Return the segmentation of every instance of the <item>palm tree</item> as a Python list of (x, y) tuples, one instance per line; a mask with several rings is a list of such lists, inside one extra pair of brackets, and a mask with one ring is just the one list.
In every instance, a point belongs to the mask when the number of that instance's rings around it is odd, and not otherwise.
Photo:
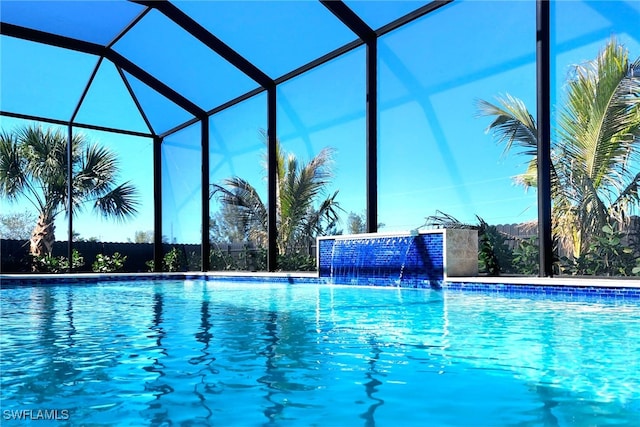
[[(19, 128), (11, 132), (0, 131), (0, 195), (12, 201), (25, 199), (37, 209), (38, 218), (30, 239), (30, 254), (37, 257), (51, 253), (55, 237), (55, 220), (58, 215), (67, 211), (68, 204), (67, 155), (68, 138), (62, 131), (49, 129), (43, 130), (41, 126), (32, 125)], [(128, 182), (116, 185), (119, 169), (117, 158), (111, 151), (94, 143), (90, 144), (87, 138), (81, 134), (74, 134), (72, 140), (72, 168), (73, 172), (72, 187), (72, 214), (81, 211), (86, 203), (93, 203), (94, 210), (107, 218), (123, 220), (135, 214), (138, 203), (137, 190)]]
[[(595, 237), (601, 234), (605, 225), (624, 224), (639, 205), (640, 159), (640, 58), (630, 63), (628, 52), (612, 38), (594, 60), (576, 66), (567, 83), (566, 104), (559, 110), (557, 131), (551, 143), (551, 184), (553, 208), (553, 233), (563, 247), (576, 258), (584, 254)], [(516, 177), (516, 182), (526, 187), (537, 187), (537, 133), (535, 121), (521, 100), (507, 95), (498, 99), (498, 105), (482, 100), (478, 103), (479, 115), (496, 117), (486, 130), (492, 131), (498, 142), (505, 144), (505, 154), (515, 147), (528, 159), (526, 172)]]
[[(276, 148), (276, 200), (277, 248), (279, 254), (293, 254), (308, 246), (309, 240), (323, 234), (338, 221), (339, 204), (336, 200), (337, 191), (316, 204), (317, 199), (325, 194), (326, 187), (330, 184), (332, 173), (331, 166), (334, 150), (330, 148), (325, 148), (306, 164), (301, 162), (292, 154), (284, 154), (278, 140)], [(239, 177), (232, 177), (224, 180), (222, 184), (213, 184), (210, 197), (216, 195), (225, 209), (232, 211), (239, 227), (246, 232), (247, 237), (261, 247), (266, 246), (268, 237), (268, 210), (255, 188), (247, 181)]]

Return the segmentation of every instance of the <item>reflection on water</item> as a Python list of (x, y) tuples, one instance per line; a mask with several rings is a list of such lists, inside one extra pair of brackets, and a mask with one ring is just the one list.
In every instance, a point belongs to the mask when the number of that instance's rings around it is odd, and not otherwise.
[(165, 372), (167, 367), (163, 364), (163, 360), (169, 356), (169, 351), (163, 344), (163, 340), (166, 335), (166, 333), (162, 326), (163, 322), (163, 317), (164, 297), (160, 288), (156, 288), (153, 296), (152, 315), (152, 323), (149, 328), (150, 334), (146, 337), (155, 340), (154, 350), (150, 359), (151, 364), (142, 368), (146, 371), (151, 374), (154, 380), (144, 382), (144, 388), (145, 392), (152, 394), (155, 398), (148, 403), (148, 409), (147, 413), (142, 413), (143, 417), (147, 418), (155, 425), (159, 425), (168, 418), (169, 413), (168, 408), (164, 406), (161, 400), (164, 395), (168, 395), (174, 391), (173, 387), (168, 383)]
[(369, 366), (365, 376), (367, 381), (364, 385), (366, 394), (369, 399), (374, 401), (365, 413), (361, 414), (361, 417), (365, 419), (365, 427), (375, 427), (375, 412), (378, 407), (384, 404), (384, 400), (376, 397), (374, 395), (378, 390), (376, 388), (384, 384), (375, 377), (381, 375), (376, 368), (376, 363), (379, 358), (382, 351), (377, 342), (375, 335), (371, 335), (367, 343), (370, 345), (372, 354), (368, 362)]
[(264, 415), (271, 421), (277, 418), (282, 412), (285, 406), (275, 400), (280, 392), (279, 391), (286, 382), (285, 376), (283, 371), (279, 370), (276, 362), (278, 341), (277, 324), (278, 314), (274, 312), (269, 312), (265, 324), (265, 333), (266, 337), (264, 339), (266, 347), (260, 353), (265, 359), (265, 375), (256, 380), (267, 387), (265, 398), (271, 405), (264, 409)]
[(198, 281), (7, 289), (0, 290), (2, 330), (0, 338), (3, 409), (65, 409), (71, 412), (66, 425), (301, 425), (362, 425), (366, 427), (393, 425), (476, 425), (561, 426), (590, 425), (596, 417), (600, 425), (633, 425), (640, 415), (640, 367), (636, 356), (640, 353), (640, 308), (637, 302), (594, 303), (415, 290), (374, 289), (307, 285), (230, 284)]

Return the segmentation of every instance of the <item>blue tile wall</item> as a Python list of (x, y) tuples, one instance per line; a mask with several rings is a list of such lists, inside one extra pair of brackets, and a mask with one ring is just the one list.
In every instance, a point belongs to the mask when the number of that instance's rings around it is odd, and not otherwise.
[(335, 240), (331, 239), (323, 239), (318, 241), (318, 269), (320, 277), (329, 277), (331, 272), (331, 264), (332, 252)]
[(593, 300), (594, 298), (609, 299), (640, 299), (640, 288), (624, 287), (588, 286), (544, 285), (533, 285), (502, 283), (482, 283), (460, 282), (445, 282), (442, 288), (448, 291), (460, 291), (490, 293), (505, 295), (558, 296), (565, 298), (580, 300), (584, 299)]
[(415, 236), (394, 236), (345, 239), (324, 239), (319, 242), (319, 276), (331, 278), (334, 283), (341, 283), (361, 285), (399, 286), (416, 288), (427, 287), (438, 287), (442, 284), (444, 268), (443, 263), (443, 235), (439, 233), (431, 233)]

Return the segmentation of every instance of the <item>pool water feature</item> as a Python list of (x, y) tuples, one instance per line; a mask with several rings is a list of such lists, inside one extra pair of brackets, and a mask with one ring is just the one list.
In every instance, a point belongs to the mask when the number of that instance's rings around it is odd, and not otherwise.
[(90, 285), (26, 286), (0, 289), (1, 359), (3, 426), (24, 425), (8, 416), (23, 410), (57, 410), (69, 417), (52, 425), (384, 426), (637, 426), (640, 415), (640, 300), (568, 300), (563, 297), (509, 296), (475, 292), (304, 284), (184, 280), (160, 282), (107, 282)]
[(429, 275), (437, 280), (436, 286), (442, 285), (442, 267), (434, 267), (433, 263), (427, 255), (423, 259), (417, 249), (414, 236), (395, 236), (390, 237), (366, 239), (362, 241), (343, 239), (334, 240), (331, 248), (330, 269), (329, 278), (334, 281), (353, 284), (378, 284), (382, 281), (390, 285), (399, 285), (403, 280), (417, 279), (422, 278), (428, 280)]
[(477, 231), (464, 229), (439, 229), (433, 230), (385, 234), (362, 234), (318, 237), (317, 244), (318, 275), (335, 283), (362, 285), (395, 286), (414, 288), (440, 288), (448, 277), (476, 275), (478, 270), (477, 253), (478, 249)]

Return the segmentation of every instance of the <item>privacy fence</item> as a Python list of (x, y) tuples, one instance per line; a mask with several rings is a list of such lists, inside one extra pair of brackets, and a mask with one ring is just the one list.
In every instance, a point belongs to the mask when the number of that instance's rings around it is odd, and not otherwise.
[[(149, 263), (153, 258), (153, 243), (115, 242), (93, 242), (81, 241), (74, 243), (74, 247), (84, 259), (84, 266), (78, 269), (79, 272), (91, 272), (93, 263), (99, 254), (112, 256), (116, 252), (127, 257), (124, 267), (125, 272), (146, 272), (151, 270)], [(233, 243), (211, 243), (211, 270), (236, 270), (259, 271), (265, 269), (265, 250), (243, 242)], [(28, 260), (29, 242), (25, 240), (8, 240), (2, 239), (0, 247), (1, 262), (0, 273), (14, 273), (30, 271)], [(193, 244), (173, 244), (163, 243), (163, 253), (167, 254), (173, 251), (178, 270), (200, 270), (200, 246)], [(502, 224), (495, 227), (504, 236), (507, 244), (512, 249), (516, 248), (521, 241), (537, 237), (535, 224)], [(622, 246), (632, 246), (640, 244), (640, 217), (634, 216), (630, 220), (621, 242)], [(65, 240), (54, 243), (53, 256), (66, 256), (67, 246)], [(315, 257), (316, 252), (315, 244), (310, 244), (306, 256)]]
[[(516, 248), (519, 242), (530, 239), (537, 239), (537, 224), (533, 223), (522, 223), (518, 224), (503, 224), (494, 226), (505, 238), (506, 242), (510, 249)], [(640, 216), (633, 216), (629, 218), (629, 223), (621, 230), (623, 235), (620, 242), (621, 247), (638, 247), (640, 244)], [(559, 253), (558, 256), (567, 256), (570, 254), (564, 253)]]

